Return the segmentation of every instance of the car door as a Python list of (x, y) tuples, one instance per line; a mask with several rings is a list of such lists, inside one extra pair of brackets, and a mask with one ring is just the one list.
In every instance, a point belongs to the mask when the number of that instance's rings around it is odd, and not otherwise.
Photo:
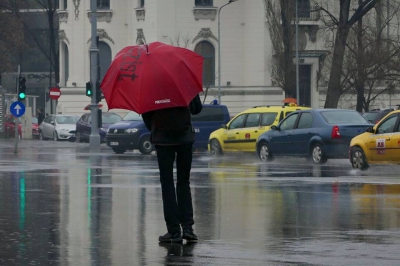
[(260, 120), (261, 114), (259, 113), (249, 113), (245, 121), (244, 126), (239, 135), (241, 142), (242, 147), (241, 147), (243, 151), (255, 151), (255, 145), (259, 135), (260, 135), (259, 130), (260, 132)]
[(243, 129), (243, 125), (247, 114), (242, 114), (233, 119), (229, 124), (227, 129), (225, 133), (226, 135), (226, 139), (224, 139), (224, 146), (226, 151), (238, 151), (242, 150), (242, 147), (240, 138), (240, 134)]
[(47, 116), (43, 124), (43, 136), (47, 138), (51, 138), (53, 137), (54, 127), (55, 120), (54, 116)]
[(314, 120), (313, 116), (311, 112), (301, 112), (300, 115), (298, 122), (290, 137), (291, 141), (293, 144), (292, 146), (293, 150), (293, 154), (303, 155), (308, 154), (309, 150), (309, 146), (310, 140), (313, 136), (313, 132), (312, 128)]
[(393, 145), (394, 141), (392, 138), (395, 126), (398, 120), (398, 114), (393, 114), (377, 125), (375, 133), (369, 135), (366, 145), (369, 155), (369, 160), (374, 161), (391, 161), (392, 150), (395, 146)]
[(290, 155), (292, 152), (292, 146), (291, 135), (296, 124), (298, 117), (298, 113), (296, 113), (286, 117), (278, 126), (276, 131), (275, 129), (270, 139), (270, 142), (271, 150), (273, 154), (286, 155)]
[(398, 113), (397, 112), (398, 117), (397, 122), (397, 126), (396, 124), (395, 129), (391, 138), (392, 146), (392, 148), (390, 152), (391, 154), (391, 159), (393, 162), (400, 163), (400, 114)]

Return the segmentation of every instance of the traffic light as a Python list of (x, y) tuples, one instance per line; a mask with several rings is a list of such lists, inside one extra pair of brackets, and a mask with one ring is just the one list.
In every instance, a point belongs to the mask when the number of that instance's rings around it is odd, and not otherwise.
[(100, 82), (98, 81), (96, 81), (96, 103), (99, 103), (104, 97), (100, 88)]
[(92, 97), (92, 87), (91, 82), (87, 82), (86, 85), (86, 96), (91, 97)]
[(20, 75), (19, 80), (19, 84), (18, 97), (18, 101), (22, 101), (25, 100), (26, 96), (26, 84), (25, 86), (26, 81), (25, 77), (21, 77)]

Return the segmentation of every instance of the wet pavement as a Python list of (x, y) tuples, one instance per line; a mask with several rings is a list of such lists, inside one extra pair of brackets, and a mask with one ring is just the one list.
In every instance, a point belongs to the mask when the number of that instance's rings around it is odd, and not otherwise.
[(230, 155), (219, 158), (211, 158), (205, 153), (197, 153), (194, 157), (191, 181), (195, 220), (195, 231), (201, 240), (196, 244), (158, 244), (158, 236), (166, 232), (162, 211), (161, 195), (156, 158), (154, 154), (147, 156), (130, 152), (123, 155), (116, 155), (103, 144), (100, 151), (91, 153), (86, 144), (46, 141), (21, 141), (18, 154), (13, 154), (13, 143), (0, 140), (0, 265), (400, 265), (400, 166), (373, 166), (366, 172), (353, 170), (348, 160), (332, 160), (322, 166), (313, 165), (303, 159), (283, 159), (264, 164), (251, 154)]

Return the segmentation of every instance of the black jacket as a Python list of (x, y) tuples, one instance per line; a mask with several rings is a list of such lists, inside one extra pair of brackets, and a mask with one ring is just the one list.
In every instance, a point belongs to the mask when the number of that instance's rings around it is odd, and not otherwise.
[(162, 109), (149, 112), (142, 114), (143, 120), (148, 130), (151, 131), (151, 143), (158, 145), (171, 145), (192, 144), (195, 140), (195, 133), (191, 123), (190, 114), (194, 115), (200, 113), (202, 109), (202, 105), (198, 94), (191, 102), (188, 107), (178, 107)]

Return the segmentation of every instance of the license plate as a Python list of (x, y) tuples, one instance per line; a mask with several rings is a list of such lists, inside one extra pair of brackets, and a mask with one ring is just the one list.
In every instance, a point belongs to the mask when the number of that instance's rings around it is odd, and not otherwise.
[(119, 144), (119, 142), (110, 142), (110, 145), (113, 146), (118, 146)]

